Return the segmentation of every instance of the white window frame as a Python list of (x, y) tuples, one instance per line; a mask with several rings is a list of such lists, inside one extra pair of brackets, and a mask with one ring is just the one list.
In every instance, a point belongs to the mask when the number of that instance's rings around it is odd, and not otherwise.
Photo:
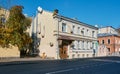
[(72, 25), (72, 31), (74, 35), (75, 33), (75, 25)]
[(81, 35), (80, 34), (80, 27), (78, 27), (77, 30), (77, 34)]
[[(67, 32), (67, 24), (66, 23), (62, 23), (62, 32)], [(65, 25), (65, 29), (64, 31), (63, 25)]]

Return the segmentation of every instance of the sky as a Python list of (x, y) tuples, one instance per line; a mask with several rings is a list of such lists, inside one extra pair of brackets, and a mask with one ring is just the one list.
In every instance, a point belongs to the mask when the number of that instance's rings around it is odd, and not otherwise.
[(24, 6), (23, 13), (29, 15), (27, 16), (31, 16), (35, 15), (35, 14), (37, 10), (38, 6), (42, 7), (43, 10), (54, 11), (54, 9), (58, 9), (59, 10), (59, 14), (70, 18), (76, 18), (80, 21), (91, 25), (98, 25), (99, 27), (112, 26), (115, 28), (119, 28), (120, 26), (120, 0), (0, 0), (0, 4), (4, 6), (8, 6), (9, 7), (15, 5), (20, 5)]

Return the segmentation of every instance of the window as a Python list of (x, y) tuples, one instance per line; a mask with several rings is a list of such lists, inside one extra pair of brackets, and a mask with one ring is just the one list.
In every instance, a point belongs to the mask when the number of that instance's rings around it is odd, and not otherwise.
[(87, 36), (89, 36), (89, 30), (87, 28)]
[(78, 41), (78, 49), (80, 49), (80, 41)]
[(80, 54), (77, 55), (79, 59), (80, 55)]
[(99, 41), (97, 41), (98, 43), (99, 45)]
[(78, 42), (76, 41), (74, 41), (74, 49), (77, 49), (77, 46)]
[(87, 54), (87, 57), (89, 57), (89, 54)]
[(88, 41), (86, 44), (86, 49), (88, 49)]
[(80, 34), (80, 27), (78, 27), (78, 29), (77, 33)]
[(81, 31), (81, 34), (84, 35), (84, 31)]
[(108, 53), (110, 53), (110, 48), (108, 48)]
[(73, 59), (75, 56), (75, 54), (73, 54), (72, 57)]
[(94, 37), (95, 31), (92, 31), (92, 37)]
[(85, 57), (85, 54), (82, 54), (82, 57)]
[(108, 44), (110, 44), (110, 39), (108, 39)]
[(67, 30), (66, 23), (62, 23), (62, 32), (67, 32)]
[(102, 40), (102, 44), (104, 44), (104, 40)]
[(84, 28), (82, 28), (81, 33), (81, 35), (85, 36), (84, 35)]
[(74, 24), (72, 28), (73, 34), (75, 33), (75, 28)]
[(90, 48), (90, 42), (88, 42), (88, 51)]
[(83, 40), (81, 45), (83, 46), (81, 46), (83, 50), (84, 48), (84, 42)]
[(92, 46), (94, 50), (94, 43), (92, 43)]

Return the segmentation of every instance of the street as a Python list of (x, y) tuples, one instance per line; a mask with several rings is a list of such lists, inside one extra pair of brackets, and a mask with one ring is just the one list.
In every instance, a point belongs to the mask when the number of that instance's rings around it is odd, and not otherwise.
[(102, 57), (98, 58), (92, 58), (78, 59), (74, 59), (70, 60), (72, 59), (64, 60), (48, 60), (32, 61), (28, 61), (25, 63), (19, 63), (19, 62), (17, 63), (15, 62), (11, 64), (0, 65), (0, 74), (120, 74), (120, 57)]

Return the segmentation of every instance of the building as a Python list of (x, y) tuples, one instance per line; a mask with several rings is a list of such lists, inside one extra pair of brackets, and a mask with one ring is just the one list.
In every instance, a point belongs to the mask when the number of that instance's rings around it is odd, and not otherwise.
[[(115, 28), (111, 27), (107, 27), (105, 28), (106, 27), (102, 28), (99, 29), (98, 38), (99, 47), (100, 47), (98, 50), (98, 56), (104, 56), (107, 55), (105, 56), (110, 55), (115, 55), (119, 54), (120, 50), (120, 38), (119, 34)], [(103, 53), (101, 53), (101, 50), (105, 52)]]
[(8, 17), (9, 15), (9, 11), (3, 8), (0, 8), (0, 19), (2, 23), (4, 23)]
[(97, 57), (98, 56), (108, 56), (109, 54), (108, 49), (105, 45), (101, 44), (98, 46), (99, 51), (98, 49)]
[(98, 34), (109, 33), (114, 34), (118, 34), (118, 31), (114, 28), (111, 26), (106, 26), (108, 27), (103, 27), (98, 29)]
[(34, 49), (35, 47), (37, 48), (33, 50), (39, 50), (39, 55), (42, 57), (44, 54), (47, 57), (51, 57), (55, 59), (61, 59), (72, 58), (76, 58), (93, 57), (95, 55), (95, 51), (97, 48), (96, 44), (97, 40), (97, 34), (98, 28), (97, 28), (93, 26), (79, 21), (75, 19), (73, 19), (63, 16), (57, 14), (58, 12), (58, 10), (53, 11), (55, 12), (51, 12), (44, 10), (43, 9), (41, 13), (37, 13), (36, 17), (33, 20), (30, 30), (30, 34), (34, 39)]
[[(11, 48), (4, 48), (0, 47), (0, 58), (13, 58), (20, 57), (20, 53), (18, 49), (18, 47), (12, 46), (9, 47)], [(2, 24), (0, 24), (0, 26), (1, 28), (3, 24), (4, 26), (4, 24), (7, 19), (9, 15), (9, 11), (5, 9), (1, 8), (0, 9), (0, 20), (1, 22), (0, 23), (4, 23)]]

